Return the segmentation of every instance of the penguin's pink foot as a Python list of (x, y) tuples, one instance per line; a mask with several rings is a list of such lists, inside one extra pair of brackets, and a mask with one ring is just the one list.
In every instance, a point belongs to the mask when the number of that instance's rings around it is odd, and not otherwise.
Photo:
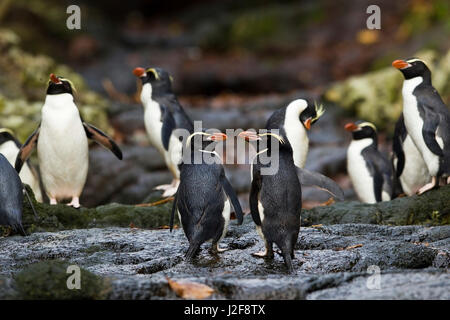
[(228, 250), (228, 248), (220, 248), (218, 243), (217, 245), (216, 243), (215, 250), (216, 252), (220, 253), (224, 252)]
[(420, 195), (436, 187), (437, 187), (436, 178), (437, 177), (432, 177), (432, 182), (429, 183), (425, 185), (418, 190), (417, 194)]
[(450, 184), (450, 176), (448, 177), (447, 178), (447, 184)]
[(50, 198), (50, 205), (56, 205), (57, 203), (57, 202), (56, 198)]
[(77, 197), (73, 197), (71, 202), (68, 204), (67, 205), (67, 206), (71, 206), (77, 209), (80, 208), (79, 198)]
[(267, 250), (263, 250), (265, 251), (261, 251), (253, 253), (251, 254), (256, 257), (261, 258), (267, 257)]

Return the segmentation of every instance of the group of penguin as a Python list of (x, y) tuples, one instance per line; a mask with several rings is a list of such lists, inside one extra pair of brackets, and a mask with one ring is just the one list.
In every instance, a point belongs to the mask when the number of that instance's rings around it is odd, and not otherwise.
[(432, 85), (430, 70), (422, 60), (415, 58), (405, 60), (395, 60), (391, 65), (401, 71), (404, 77), (402, 90), (403, 104), (403, 111), (395, 126), (393, 142), (391, 161), (384, 157), (377, 147), (377, 129), (372, 123), (366, 122), (348, 123), (344, 128), (352, 133), (352, 139), (347, 152), (347, 170), (359, 198), (362, 202), (371, 203), (390, 200), (402, 194), (410, 196), (416, 193), (420, 194), (444, 184), (450, 184), (450, 112), (437, 91)]
[[(204, 129), (194, 132), (193, 122), (182, 107), (172, 89), (172, 79), (168, 72), (160, 68), (134, 68), (133, 73), (142, 83), (140, 98), (144, 108), (144, 122), (151, 144), (160, 152), (173, 176), (172, 184), (158, 186), (165, 197), (175, 195), (169, 224), (172, 232), (175, 212), (190, 244), (185, 257), (190, 260), (195, 257), (203, 243), (212, 240), (212, 252), (222, 252), (219, 243), (226, 234), (233, 206), (239, 224), (243, 223), (243, 214), (238, 198), (226, 176), (220, 155), (210, 148), (228, 139), (226, 134), (219, 132), (209, 133)], [(31, 187), (38, 201), (42, 201), (39, 180), (27, 161), (33, 150), (37, 149), (42, 185), (52, 205), (71, 198), (69, 205), (79, 209), (79, 198), (85, 184), (88, 170), (88, 138), (94, 140), (110, 150), (118, 159), (122, 159), (122, 152), (115, 142), (102, 131), (83, 121), (74, 100), (74, 85), (67, 79), (51, 74), (39, 125), (22, 146), (8, 129), (0, 129), (0, 225), (9, 225), (25, 236), (21, 221), (23, 196), (27, 194), (22, 181)], [(301, 185), (311, 185), (324, 189), (338, 199), (343, 199), (343, 192), (334, 181), (318, 173), (304, 169), (309, 145), (307, 132), (323, 113), (324, 109), (303, 99), (297, 99), (273, 113), (267, 122), (264, 133), (243, 130), (236, 138), (244, 140), (255, 149), (256, 154), (251, 161), (251, 189), (249, 199), (251, 216), (265, 245), (265, 251), (253, 255), (270, 259), (274, 257), (273, 243), (277, 245), (289, 272), (294, 272), (292, 261), (300, 227), (300, 213), (302, 205)], [(450, 181), (450, 113), (431, 84), (431, 72), (420, 59), (397, 60), (392, 64), (406, 76), (403, 89), (404, 111), (397, 125), (394, 140), (394, 165), (398, 182), (408, 195), (418, 185), (421, 193), (438, 186), (442, 177)], [(391, 163), (378, 152), (376, 129), (373, 124), (366, 122), (346, 124), (346, 129), (352, 132), (353, 138), (348, 150), (348, 171), (359, 198), (364, 202), (375, 202), (391, 199), (394, 195)], [(271, 165), (260, 158), (277, 154), (278, 170), (272, 174), (263, 174), (264, 168)], [(174, 133), (178, 129), (187, 130), (190, 134), (187, 139), (182, 139)], [(206, 152), (217, 161), (210, 163), (197, 156)], [(199, 161), (183, 161), (186, 150)]]

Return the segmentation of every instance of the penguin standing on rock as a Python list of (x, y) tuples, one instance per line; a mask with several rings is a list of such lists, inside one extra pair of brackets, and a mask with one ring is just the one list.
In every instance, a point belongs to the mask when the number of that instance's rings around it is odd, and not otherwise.
[[(180, 184), (176, 193), (171, 215), (170, 228), (172, 232), (175, 211), (177, 211), (180, 222), (189, 242), (189, 248), (186, 254), (186, 259), (192, 260), (195, 256), (204, 242), (212, 239), (212, 252), (222, 252), (226, 250), (219, 248), (219, 243), (226, 234), (230, 218), (230, 201), (233, 206), (238, 220), (238, 225), (243, 223), (243, 213), (238, 199), (231, 185), (227, 179), (219, 155), (211, 149), (211, 143), (214, 147), (215, 142), (226, 140), (227, 136), (222, 133), (209, 134), (204, 132), (195, 132), (187, 138), (186, 147), (191, 149), (191, 163), (183, 163), (181, 167)], [(191, 145), (192, 137), (199, 135), (207, 137), (203, 142), (194, 141)], [(210, 155), (212, 159), (205, 160), (204, 155)]]
[(189, 134), (193, 133), (193, 125), (192, 121), (181, 106), (172, 90), (172, 80), (168, 72), (160, 68), (150, 68), (146, 69), (138, 67), (133, 72), (136, 77), (140, 78), (142, 82), (141, 101), (144, 107), (144, 122), (151, 143), (160, 153), (163, 157), (174, 178), (171, 184), (159, 186), (155, 189), (164, 190), (163, 196), (172, 196), (176, 191), (179, 183), (180, 173), (179, 167), (182, 157), (182, 151), (183, 147), (182, 142), (174, 133), (174, 129), (184, 129)]
[(309, 143), (307, 132), (316, 121), (323, 115), (324, 111), (323, 106), (312, 105), (303, 99), (298, 99), (293, 101), (287, 106), (275, 111), (268, 120), (266, 126), (268, 130), (276, 129), (280, 130), (280, 135), (284, 138), (285, 143), (289, 144), (293, 152), (293, 156), (295, 165), (300, 168), (304, 167), (307, 158)]
[(74, 102), (73, 92), (74, 88), (69, 80), (51, 74), (47, 90), (47, 94), (42, 111), (41, 123), (20, 149), (15, 165), (16, 170), (20, 173), (24, 163), (29, 158), (35, 146), (37, 147), (38, 157), (44, 188), (50, 200), (50, 204), (55, 204), (63, 199), (72, 198), (68, 205), (76, 208), (80, 208), (79, 197), (82, 192), (87, 176), (89, 162), (88, 155), (88, 138), (92, 139), (109, 149), (115, 154), (117, 158), (122, 159), (122, 152), (113, 140), (98, 129), (82, 120), (78, 109)]
[(394, 133), (393, 144), (392, 164), (394, 168), (394, 172), (396, 192), (398, 194), (404, 193), (409, 196), (415, 194), (419, 189), (421, 187), (428, 183), (431, 179), (427, 166), (420, 152), (415, 145), (411, 137), (408, 133), (405, 126), (403, 115), (402, 114), (396, 124)]
[(345, 125), (345, 129), (352, 133), (353, 139), (347, 151), (347, 170), (354, 187), (356, 193), (361, 201), (365, 203), (373, 203), (391, 200), (393, 195), (393, 177), (391, 163), (379, 152), (378, 147), (376, 127), (372, 123), (359, 121), (355, 123), (349, 123)]
[[(19, 142), (14, 136), (13, 132), (10, 130), (3, 127), (0, 131), (0, 153), (4, 155), (11, 165), (14, 165), (21, 146)], [(34, 194), (37, 201), (42, 202), (42, 196), (39, 179), (37, 174), (35, 170), (27, 163), (25, 163), (20, 175), (22, 182), (29, 185), (33, 191)]]
[(19, 177), (19, 176), (12, 166), (4, 156), (0, 153), (0, 225), (10, 226), (17, 232), (24, 236), (27, 235), (22, 224), (23, 200), (24, 191), (30, 204), (30, 205), (36, 216), (37, 216), (30, 198)]
[[(290, 144), (286, 143), (282, 136), (270, 132), (259, 134), (249, 131), (240, 132), (239, 137), (249, 142), (254, 141), (260, 142), (264, 139), (269, 139), (266, 144), (267, 148), (258, 147), (256, 155), (252, 161), (251, 172), (250, 211), (258, 232), (265, 243), (265, 251), (254, 253), (254, 256), (273, 259), (273, 242), (277, 245), (280, 250), (289, 273), (293, 273), (294, 269), (292, 261), (294, 257), (294, 250), (300, 229), (300, 216), (302, 204), (301, 189), (301, 183), (304, 178), (309, 184), (313, 184), (324, 189), (332, 189), (338, 198), (343, 199), (342, 190), (330, 179), (320, 174), (310, 172), (295, 165), (293, 159), (293, 152)], [(269, 174), (264, 174), (262, 170), (272, 165), (266, 161), (260, 161), (263, 154), (276, 159), (278, 163), (278, 170)], [(279, 147), (277, 152), (273, 147), (276, 143)]]
[(403, 115), (406, 129), (412, 140), (424, 159), (431, 177), (431, 181), (419, 189), (418, 195), (439, 186), (441, 178), (446, 179), (445, 183), (450, 184), (450, 112), (437, 91), (432, 85), (431, 72), (422, 60), (416, 58), (412, 58), (407, 60), (396, 60), (391, 64), (401, 72), (405, 79), (403, 83), (402, 93), (403, 99)]

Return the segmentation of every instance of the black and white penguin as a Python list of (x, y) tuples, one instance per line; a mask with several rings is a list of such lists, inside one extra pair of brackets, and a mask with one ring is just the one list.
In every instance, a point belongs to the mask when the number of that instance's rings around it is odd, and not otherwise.
[[(318, 173), (313, 173), (298, 167), (294, 164), (292, 147), (280, 136), (270, 132), (259, 134), (249, 131), (243, 131), (238, 136), (248, 141), (260, 141), (264, 139), (270, 139), (265, 145), (256, 147), (256, 156), (251, 162), (251, 178), (250, 207), (252, 218), (256, 225), (257, 230), (265, 244), (265, 251), (253, 254), (258, 257), (273, 258), (273, 243), (275, 243), (281, 251), (284, 261), (290, 273), (294, 272), (292, 260), (294, 256), (294, 247), (297, 241), (300, 228), (300, 216), (302, 204), (301, 182), (303, 178), (310, 183), (325, 189), (332, 188), (342, 200), (343, 196), (342, 190), (330, 179)], [(261, 160), (262, 155), (271, 157), (278, 162), (278, 170), (265, 173), (262, 170), (272, 165), (267, 159)], [(273, 148), (276, 143), (278, 149)]]
[(155, 189), (164, 190), (163, 196), (172, 196), (176, 191), (179, 183), (180, 173), (179, 167), (182, 157), (182, 151), (183, 149), (182, 140), (174, 134), (174, 129), (185, 129), (187, 136), (193, 132), (193, 125), (192, 121), (181, 106), (172, 90), (172, 81), (168, 72), (160, 68), (135, 68), (133, 72), (142, 82), (141, 101), (144, 107), (144, 123), (151, 143), (160, 153), (163, 157), (174, 178), (171, 184), (159, 186)]
[[(24, 236), (27, 235), (23, 227), (22, 222), (23, 202), (24, 188), (19, 176), (16, 171), (5, 157), (0, 153), (0, 225), (10, 226), (17, 232)], [(36, 216), (36, 213), (28, 194), (26, 194), (29, 202)]]
[(446, 184), (450, 183), (450, 112), (437, 91), (432, 85), (431, 72), (422, 60), (416, 58), (412, 58), (407, 60), (396, 60), (391, 64), (401, 71), (405, 79), (403, 83), (402, 93), (403, 99), (403, 113), (405, 125), (407, 131), (423, 158), (427, 166), (432, 181), (421, 187), (418, 192), (420, 194), (439, 186), (440, 178), (446, 179)]
[[(172, 230), (175, 211), (177, 211), (181, 225), (189, 242), (189, 246), (185, 259), (192, 260), (204, 242), (212, 240), (212, 251), (219, 252), (226, 250), (219, 248), (219, 243), (226, 234), (230, 218), (230, 201), (233, 206), (238, 220), (238, 224), (242, 224), (243, 214), (239, 201), (231, 185), (226, 177), (220, 156), (210, 147), (212, 143), (226, 140), (226, 135), (222, 133), (209, 134), (205, 132), (194, 132), (187, 140), (186, 145), (191, 151), (191, 162), (184, 161), (181, 166), (180, 183), (175, 196), (170, 224), (170, 230)], [(199, 135), (207, 137), (201, 142), (195, 141), (191, 144), (192, 137)], [(204, 155), (210, 156), (209, 160), (205, 159)]]
[(323, 106), (312, 105), (303, 99), (298, 99), (293, 101), (287, 106), (276, 110), (267, 121), (266, 126), (268, 130), (278, 129), (285, 142), (292, 146), (294, 162), (297, 167), (303, 168), (306, 162), (309, 146), (309, 141), (307, 132), (316, 121), (323, 115), (324, 111)]
[(402, 114), (396, 123), (393, 140), (393, 147), (392, 162), (394, 170), (394, 175), (395, 181), (394, 185), (399, 189), (395, 191), (398, 194), (404, 193), (409, 196), (414, 194), (423, 186), (428, 183), (431, 179), (427, 166), (420, 152), (415, 145), (407, 131), (405, 125), (403, 116)]
[(50, 204), (55, 204), (59, 201), (71, 198), (69, 206), (80, 208), (79, 197), (82, 192), (87, 176), (89, 162), (88, 155), (88, 138), (94, 140), (112, 151), (118, 159), (122, 159), (122, 152), (113, 140), (98, 129), (82, 120), (78, 109), (74, 102), (73, 92), (74, 88), (69, 80), (51, 74), (47, 90), (45, 102), (41, 112), (41, 123), (20, 149), (15, 166), (17, 171), (20, 172), (24, 163), (28, 159), (34, 148), (37, 147), (38, 159), (44, 188), (50, 200)]
[[(15, 138), (14, 133), (10, 130), (6, 128), (0, 128), (0, 153), (4, 155), (11, 165), (14, 165), (21, 146), (20, 142)], [(35, 196), (35, 198), (38, 202), (42, 202), (42, 194), (39, 180), (37, 172), (28, 164), (30, 163), (25, 163), (20, 175), (22, 182), (30, 186)]]
[(372, 123), (359, 121), (355, 123), (349, 123), (345, 125), (345, 129), (352, 133), (352, 140), (347, 151), (347, 170), (359, 200), (365, 203), (373, 203), (391, 200), (393, 195), (393, 176), (391, 164), (378, 150), (377, 132), (375, 127)]

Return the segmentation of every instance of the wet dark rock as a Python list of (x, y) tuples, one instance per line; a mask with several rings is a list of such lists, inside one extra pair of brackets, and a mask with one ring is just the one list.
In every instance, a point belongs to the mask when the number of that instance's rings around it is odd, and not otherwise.
[[(302, 228), (295, 250), (296, 257), (294, 263), (296, 271), (294, 275), (288, 275), (281, 257), (277, 253), (273, 262), (253, 257), (251, 253), (263, 249), (263, 244), (256, 232), (248, 215), (243, 226), (237, 226), (232, 222), (228, 233), (221, 246), (230, 249), (222, 254), (209, 253), (210, 244), (205, 244), (194, 263), (185, 262), (183, 257), (188, 245), (182, 230), (178, 229), (171, 233), (167, 230), (150, 230), (122, 228), (85, 229), (35, 233), (27, 237), (14, 236), (0, 239), (0, 296), (5, 297), (13, 293), (22, 297), (42, 298), (47, 296), (43, 290), (52, 284), (55, 288), (52, 298), (67, 298), (66, 277), (65, 265), (75, 264), (94, 275), (96, 292), (110, 299), (173, 299), (177, 298), (168, 286), (166, 278), (204, 283), (215, 289), (212, 299), (314, 299), (329, 298), (333, 294), (335, 298), (354, 298), (363, 299), (381, 297), (383, 292), (390, 298), (395, 299), (416, 296), (427, 299), (448, 297), (449, 274), (445, 272), (449, 268), (450, 240), (450, 225), (427, 228), (420, 226), (382, 226), (358, 224), (335, 225), (315, 228)], [(369, 290), (366, 285), (369, 275), (368, 268), (373, 265), (377, 266), (381, 272), (381, 291)], [(43, 280), (33, 280), (33, 292), (23, 279), (32, 279), (34, 274), (39, 278), (45, 270), (55, 279), (48, 284)], [(98, 297), (91, 294), (83, 294), (87, 298)], [(402, 290), (396, 289), (393, 283), (398, 283)], [(418, 238), (429, 242), (415, 242)], [(419, 279), (430, 279), (429, 283)], [(416, 287), (419, 283), (420, 295)]]

